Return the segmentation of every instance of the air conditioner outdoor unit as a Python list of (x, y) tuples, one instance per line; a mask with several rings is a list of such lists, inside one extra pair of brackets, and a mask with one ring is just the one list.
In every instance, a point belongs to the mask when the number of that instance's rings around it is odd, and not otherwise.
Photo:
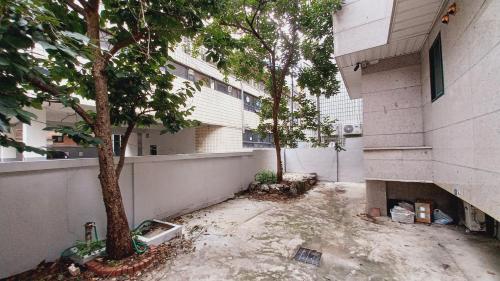
[(342, 131), (344, 136), (353, 135), (361, 135), (362, 133), (362, 128), (360, 124), (347, 124), (343, 125), (343, 131)]
[(232, 86), (228, 86), (228, 92), (231, 93), (232, 93), (233, 87)]
[(468, 230), (473, 231), (486, 231), (486, 218), (485, 213), (468, 203), (464, 201), (465, 221), (465, 225)]

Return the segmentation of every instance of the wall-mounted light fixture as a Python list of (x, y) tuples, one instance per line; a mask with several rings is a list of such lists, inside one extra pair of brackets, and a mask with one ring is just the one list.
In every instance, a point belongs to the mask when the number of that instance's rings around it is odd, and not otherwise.
[(441, 20), (443, 24), (448, 24), (449, 20), (449, 16), (450, 15), (446, 14), (442, 16)]
[(378, 60), (374, 60), (371, 62), (366, 61), (358, 62), (357, 62), (354, 68), (354, 71), (357, 71), (359, 68), (360, 66), (363, 70), (364, 69), (370, 64), (378, 63)]
[(354, 71), (357, 71), (359, 69), (360, 65), (359, 61), (358, 64), (357, 62), (354, 68)]
[(454, 3), (448, 7), (448, 11), (447, 11), (449, 15), (455, 15), (456, 11), (457, 13), (457, 8), (456, 3)]
[(457, 12), (457, 6), (455, 2), (448, 7), (447, 12), (445, 15), (443, 15), (441, 19), (442, 23), (447, 24), (448, 24), (449, 20), (449, 16), (451, 15), (455, 15)]

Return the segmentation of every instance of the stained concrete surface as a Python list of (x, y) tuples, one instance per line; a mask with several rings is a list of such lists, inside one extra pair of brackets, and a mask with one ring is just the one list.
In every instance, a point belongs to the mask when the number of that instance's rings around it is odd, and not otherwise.
[[(500, 241), (465, 233), (462, 228), (451, 226), (425, 225), (421, 224), (407, 225), (395, 223), (383, 218), (377, 224), (366, 220), (360, 215), (365, 209), (365, 184), (321, 182), (303, 198), (289, 202), (265, 202), (239, 198), (222, 203), (186, 216), (185, 233), (195, 240), (196, 251), (178, 256), (162, 267), (142, 276), (143, 280), (374, 280), (500, 280)], [(292, 257), (300, 245), (323, 252), (320, 267), (294, 261)]]

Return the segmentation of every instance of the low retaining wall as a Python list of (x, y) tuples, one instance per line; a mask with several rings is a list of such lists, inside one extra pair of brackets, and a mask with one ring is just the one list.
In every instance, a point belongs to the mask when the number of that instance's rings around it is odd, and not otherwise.
[[(106, 218), (98, 176), (98, 159), (66, 159), (64, 160), (44, 160), (29, 162), (16, 162), (0, 163), (0, 233), (3, 243), (0, 243), (0, 279), (31, 269), (44, 260), (50, 261), (58, 258), (61, 252), (76, 241), (84, 239), (84, 223), (90, 221), (96, 222), (100, 238), (105, 237), (106, 225)], [(188, 213), (224, 201), (248, 186), (257, 172), (263, 169), (276, 170), (275, 149), (257, 149), (252, 151), (228, 153), (191, 154), (133, 157), (127, 158), (120, 178), (120, 186), (126, 213), (131, 228), (150, 218), (163, 218)], [(320, 179), (335, 181), (336, 152), (330, 148), (324, 149), (286, 150), (287, 157), (286, 162), (288, 172), (317, 172)], [(358, 168), (362, 173), (362, 165)]]
[[(0, 163), (0, 233), (3, 243), (0, 243), (0, 279), (33, 268), (43, 260), (53, 260), (59, 257), (61, 252), (78, 240), (84, 240), (84, 223), (88, 221), (96, 221), (100, 237), (105, 237), (106, 219), (98, 177), (98, 159), (68, 159), (47, 161)], [(145, 219), (160, 218), (182, 214), (218, 203), (233, 196), (237, 192), (247, 187), (256, 172), (264, 165), (272, 166), (273, 161), (268, 158), (270, 151), (222, 153), (133, 157), (127, 159), (120, 178), (120, 186), (130, 227), (136, 226)]]

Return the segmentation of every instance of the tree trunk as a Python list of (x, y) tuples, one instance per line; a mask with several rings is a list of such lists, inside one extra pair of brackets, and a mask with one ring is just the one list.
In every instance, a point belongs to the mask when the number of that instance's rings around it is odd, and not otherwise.
[(92, 72), (95, 85), (96, 118), (94, 125), (94, 133), (102, 142), (98, 147), (98, 153), (100, 173), (98, 177), (101, 184), (103, 198), (107, 216), (107, 225), (106, 248), (107, 255), (112, 259), (121, 259), (133, 254), (133, 251), (130, 231), (122, 200), (118, 179), (115, 169), (112, 145), (112, 136), (108, 97), (107, 80), (105, 72), (106, 62), (100, 48), (99, 23), (98, 4), (87, 11), (86, 15), (88, 31), (88, 35), (96, 46), (93, 51), (93, 67)]
[(278, 116), (280, 100), (280, 96), (274, 96), (273, 99), (273, 113), (272, 111), (273, 124), (272, 131), (273, 137), (276, 153), (277, 168), (276, 172), (277, 176), (277, 182), (280, 183), (283, 181), (283, 171), (281, 155), (281, 149), (279, 132), (278, 127)]

